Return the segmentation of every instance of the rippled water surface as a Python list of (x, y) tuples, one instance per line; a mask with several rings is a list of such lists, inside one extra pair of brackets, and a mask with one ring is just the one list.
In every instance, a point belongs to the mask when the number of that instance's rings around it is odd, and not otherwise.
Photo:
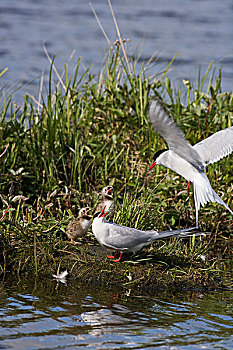
[(158, 295), (143, 296), (133, 291), (128, 290), (122, 291), (109, 290), (94, 286), (85, 286), (76, 280), (68, 280), (67, 285), (59, 283), (51, 279), (37, 281), (27, 280), (16, 282), (12, 281), (1, 283), (0, 292), (0, 349), (72, 349), (77, 348), (100, 349), (227, 349), (233, 349), (233, 292), (212, 293), (206, 294), (186, 292), (175, 295), (163, 292)]
[[(158, 60), (150, 74), (155, 74), (162, 71), (174, 55), (179, 52), (173, 69), (169, 74), (176, 86), (184, 79), (191, 78), (195, 81), (197, 76), (198, 67), (202, 66), (202, 74), (213, 59), (217, 69), (223, 65), (223, 90), (232, 90), (233, 70), (233, 32), (232, 28), (233, 20), (233, 5), (232, 0), (175, 0), (136, 0), (132, 1), (112, 0), (114, 10), (123, 38), (130, 38), (132, 42), (128, 43), (129, 54), (134, 54), (137, 46), (142, 55), (141, 59), (149, 59), (156, 51)], [(88, 1), (84, 0), (43, 0), (39, 1), (29, 0), (0, 0), (0, 55), (1, 69), (8, 67), (8, 71), (0, 81), (18, 86), (20, 80), (26, 85), (16, 95), (19, 100), (26, 91), (37, 96), (39, 89), (39, 83), (42, 70), (48, 71), (49, 63), (42, 49), (43, 40), (51, 56), (56, 55), (55, 64), (59, 72), (61, 73), (72, 52), (76, 50), (70, 64), (71, 72), (79, 56), (83, 58), (82, 62), (87, 67), (93, 63), (92, 73), (98, 73), (104, 61), (104, 48), (109, 47), (94, 17)], [(109, 8), (106, 0), (93, 0), (93, 5), (109, 38), (113, 42), (117, 36)]]

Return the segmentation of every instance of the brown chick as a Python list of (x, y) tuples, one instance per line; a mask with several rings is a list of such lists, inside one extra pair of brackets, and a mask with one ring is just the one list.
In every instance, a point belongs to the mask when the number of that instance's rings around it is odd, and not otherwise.
[(111, 216), (113, 216), (115, 208), (115, 205), (113, 197), (113, 187), (109, 185), (109, 186), (104, 187), (101, 192), (101, 198), (99, 202), (95, 211), (96, 212), (101, 212), (105, 206), (105, 212), (107, 212), (111, 214)]
[(71, 239), (71, 243), (77, 244), (77, 242), (74, 242), (75, 239), (80, 238), (86, 235), (91, 224), (92, 215), (90, 213), (90, 209), (91, 208), (88, 207), (80, 209), (78, 216), (78, 218), (76, 218), (69, 223), (66, 229), (66, 233), (69, 238)]

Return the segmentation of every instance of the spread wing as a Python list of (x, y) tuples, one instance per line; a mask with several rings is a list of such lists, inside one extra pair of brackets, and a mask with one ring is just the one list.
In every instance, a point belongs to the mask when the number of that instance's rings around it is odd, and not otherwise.
[(211, 163), (217, 162), (219, 160), (225, 157), (233, 152), (233, 127), (229, 127), (229, 128), (219, 131), (207, 138), (193, 146), (195, 150), (199, 155), (202, 161), (205, 166)]
[(165, 140), (170, 150), (171, 150), (186, 160), (198, 169), (203, 170), (203, 165), (200, 157), (194, 148), (186, 141), (184, 133), (182, 131), (176, 124), (171, 117), (165, 110), (157, 99), (153, 99), (150, 104), (149, 109), (149, 119), (155, 131), (161, 135)]

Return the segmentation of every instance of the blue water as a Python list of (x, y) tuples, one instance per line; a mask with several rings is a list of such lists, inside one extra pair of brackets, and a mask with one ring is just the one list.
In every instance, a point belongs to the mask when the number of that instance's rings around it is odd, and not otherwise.
[[(169, 74), (176, 87), (182, 84), (182, 80), (191, 78), (194, 84), (197, 85), (198, 66), (204, 72), (212, 59), (216, 68), (223, 67), (223, 90), (232, 90), (233, 70), (233, 5), (232, 0), (219, 1), (215, 0), (153, 0), (116, 1), (112, 0), (114, 11), (121, 31), (122, 37), (131, 40), (128, 44), (128, 52), (133, 55), (136, 51), (141, 52), (141, 59), (148, 59), (156, 52), (157, 62), (151, 71), (151, 75), (161, 72), (175, 54), (180, 52)], [(51, 57), (55, 55), (55, 65), (61, 75), (64, 68), (64, 63), (68, 61), (73, 51), (73, 57), (70, 63), (70, 73), (76, 64), (78, 57), (82, 57), (83, 69), (93, 64), (91, 72), (97, 74), (103, 65), (104, 59), (104, 50), (108, 45), (95, 19), (88, 1), (84, 0), (43, 0), (39, 1), (29, 0), (0, 0), (0, 54), (1, 70), (8, 66), (8, 71), (1, 79), (1, 86), (6, 82), (10, 93), (18, 86), (23, 85), (20, 91), (16, 92), (15, 100), (20, 102), (25, 92), (38, 97), (40, 79), (42, 71), (49, 72), (49, 62), (45, 55), (42, 47), (44, 41)], [(93, 0), (93, 5), (109, 38), (113, 42), (117, 37), (107, 0)]]
[(156, 295), (142, 295), (132, 290), (117, 291), (94, 286), (85, 286), (77, 280), (69, 280), (66, 286), (51, 279), (36, 281), (28, 280), (13, 282), (1, 285), (0, 290), (0, 349), (23, 349), (27, 350), (44, 349), (75, 349), (79, 348), (98, 349), (150, 349), (154, 348), (163, 349), (233, 349), (233, 292), (213, 292), (208, 294), (187, 292), (181, 293), (175, 295), (165, 291)]

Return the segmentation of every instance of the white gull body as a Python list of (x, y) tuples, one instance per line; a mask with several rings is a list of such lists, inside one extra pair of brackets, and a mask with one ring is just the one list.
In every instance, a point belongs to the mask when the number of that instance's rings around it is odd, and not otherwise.
[(164, 166), (174, 171), (185, 178), (187, 181), (191, 181), (193, 184), (195, 208), (196, 212), (196, 227), (198, 227), (198, 213), (201, 204), (203, 206), (209, 202), (217, 202), (224, 206), (233, 215), (232, 211), (215, 192), (212, 188), (210, 183), (204, 171), (205, 168), (208, 164), (216, 162), (222, 158), (232, 153), (233, 149), (233, 127), (232, 127), (219, 131), (211, 136), (193, 146), (187, 142), (183, 133), (181, 130), (163, 108), (158, 100), (154, 99), (151, 103), (149, 109), (149, 118), (155, 131), (159, 133), (164, 138), (168, 145), (169, 150), (160, 151), (151, 168), (156, 164)]
[[(92, 230), (97, 240), (102, 247), (107, 250), (118, 252), (120, 253), (120, 258), (113, 261), (120, 261), (121, 257), (124, 252), (132, 252), (134, 253), (141, 249), (144, 246), (148, 245), (156, 240), (170, 238), (174, 236), (181, 237), (186, 237), (190, 235), (190, 231), (193, 231), (194, 228), (175, 230), (159, 232), (157, 231), (143, 231), (110, 222), (105, 218), (104, 209), (103, 209), (102, 213), (95, 217), (92, 224)], [(112, 257), (109, 258), (115, 258), (116, 254)]]

